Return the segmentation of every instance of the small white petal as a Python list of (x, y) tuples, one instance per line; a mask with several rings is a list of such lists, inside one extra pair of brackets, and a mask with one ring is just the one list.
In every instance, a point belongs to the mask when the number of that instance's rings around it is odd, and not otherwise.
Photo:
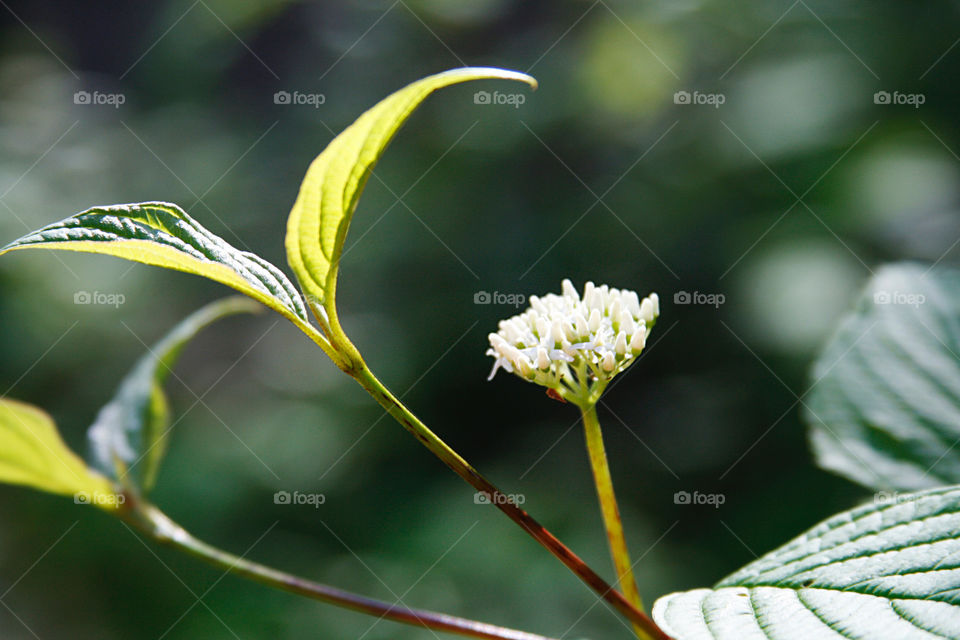
[(569, 279), (564, 279), (562, 282), (562, 287), (563, 295), (569, 298), (573, 301), (579, 301), (580, 297), (573, 284)]
[(611, 372), (615, 369), (616, 365), (615, 359), (612, 352), (606, 352), (603, 357), (602, 366), (603, 370), (607, 372)]
[(517, 362), (517, 369), (523, 377), (529, 377), (533, 373), (533, 369), (532, 364), (525, 356), (521, 355)]
[(640, 304), (638, 295), (633, 291), (629, 291), (625, 293), (626, 298), (625, 303), (626, 308), (635, 318), (639, 318), (640, 314)]
[(615, 344), (616, 353), (620, 356), (624, 356), (626, 354), (627, 346), (627, 341), (625, 332), (621, 331), (618, 335)]
[(620, 329), (630, 335), (634, 334), (635, 326), (632, 315), (628, 310), (624, 309), (620, 315), (619, 321)]
[(619, 323), (620, 316), (622, 307), (619, 298), (615, 298), (611, 305), (609, 314), (611, 321)]
[(499, 352), (503, 347), (509, 344), (509, 343), (504, 337), (499, 334), (495, 333), (491, 333), (488, 337), (491, 347)]
[(550, 335), (554, 343), (562, 343), (565, 337), (561, 323), (559, 320), (554, 320), (551, 329)]
[(640, 353), (645, 346), (647, 332), (645, 326), (641, 325), (637, 331), (633, 336), (630, 343), (630, 348), (633, 354), (636, 355)]
[(505, 358), (513, 364), (515, 364), (519, 359), (523, 357), (519, 349), (512, 345), (505, 344), (501, 350)]
[(653, 309), (653, 314), (654, 318), (659, 317), (660, 313), (659, 299), (658, 294), (652, 293), (647, 297), (652, 301)]
[(650, 323), (655, 319), (654, 304), (649, 296), (642, 301), (640, 309), (640, 318), (646, 323)]
[(550, 322), (546, 318), (541, 316), (536, 319), (536, 328), (537, 336), (542, 339), (549, 337), (550, 333)]
[(578, 337), (584, 337), (588, 336), (589, 330), (587, 320), (579, 310), (574, 313), (574, 323)]
[(550, 365), (550, 361), (546, 349), (540, 346), (537, 351), (537, 367), (542, 370), (548, 369)]
[(601, 325), (601, 312), (595, 308), (591, 311), (588, 323), (589, 330), (594, 333), (598, 331)]
[(544, 314), (549, 313), (545, 305), (541, 299), (537, 296), (530, 296), (530, 307), (538, 313)]
[(603, 309), (603, 299), (600, 294), (600, 289), (595, 288), (590, 293), (590, 298), (585, 300), (588, 306), (592, 309)]

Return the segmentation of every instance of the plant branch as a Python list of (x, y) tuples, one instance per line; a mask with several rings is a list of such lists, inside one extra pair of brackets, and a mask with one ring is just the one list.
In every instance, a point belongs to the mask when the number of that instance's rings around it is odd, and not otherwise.
[(642, 637), (660, 640), (671, 640), (654, 621), (605, 581), (571, 550), (525, 511), (521, 509), (505, 494), (485, 478), (425, 425), (382, 384), (364, 364), (349, 373), (384, 409), (429, 450), (476, 490), (488, 495), (491, 502), (559, 560), (595, 592), (646, 634)]
[(153, 505), (130, 500), (130, 506), (119, 515), (158, 542), (177, 549), (227, 571), (265, 585), (316, 600), (376, 617), (423, 628), (456, 634), (467, 637), (500, 640), (554, 640), (547, 637), (445, 614), (393, 605), (292, 575), (229, 553), (198, 540)]
[[(617, 501), (615, 495), (599, 422), (597, 416), (595, 404), (589, 404), (581, 407), (587, 447), (592, 471), (612, 557), (620, 585), (627, 599), (639, 609), (643, 608), (642, 600), (636, 585)], [(644, 629), (634, 624), (638, 637), (649, 640), (650, 636)]]

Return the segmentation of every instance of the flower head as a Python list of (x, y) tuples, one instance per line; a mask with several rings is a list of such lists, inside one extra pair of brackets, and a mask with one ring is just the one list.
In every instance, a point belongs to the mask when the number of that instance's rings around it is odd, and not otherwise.
[(618, 373), (628, 368), (644, 348), (648, 334), (659, 314), (658, 294), (652, 293), (641, 301), (636, 292), (586, 283), (582, 298), (570, 281), (565, 279), (562, 284), (562, 295), (548, 294), (542, 297), (531, 296), (529, 308), (520, 314), (500, 322), (498, 332), (489, 334), (490, 349), (486, 352), (496, 360), (489, 379), (501, 368), (559, 393), (561, 397), (579, 403), (596, 401), (606, 384)]

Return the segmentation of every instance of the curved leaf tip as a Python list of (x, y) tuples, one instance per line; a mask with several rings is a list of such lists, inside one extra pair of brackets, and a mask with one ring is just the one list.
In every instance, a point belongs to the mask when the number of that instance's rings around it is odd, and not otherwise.
[(463, 81), (477, 79), (499, 79), (519, 81), (528, 84), (532, 90), (537, 90), (539, 85), (537, 80), (532, 76), (522, 72), (495, 67), (464, 67), (453, 69), (435, 74), (423, 79), (439, 78), (449, 76), (456, 76), (461, 75), (466, 76)]
[(288, 220), (286, 243), (288, 261), (315, 311), (323, 309), (319, 314), (321, 322), (326, 322), (324, 315), (336, 317), (335, 292), (338, 267), (346, 234), (360, 195), (373, 169), (390, 141), (416, 108), (434, 91), (454, 84), (481, 79), (498, 79), (524, 82), (534, 89), (539, 85), (533, 77), (525, 73), (490, 67), (464, 67), (443, 72), (423, 78), (393, 93), (360, 116), (357, 120), (334, 139), (309, 167)]

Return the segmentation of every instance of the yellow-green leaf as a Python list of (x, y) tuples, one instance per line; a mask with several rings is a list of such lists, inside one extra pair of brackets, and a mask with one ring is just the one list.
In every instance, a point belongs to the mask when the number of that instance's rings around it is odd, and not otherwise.
[(421, 102), (435, 90), (451, 85), (477, 79), (505, 79), (522, 81), (536, 88), (536, 80), (526, 74), (495, 68), (461, 68), (430, 76), (413, 83), (387, 97), (365, 113), (333, 140), (310, 165), (288, 220), (286, 244), (288, 261), (305, 292), (331, 314), (335, 315), (334, 302), (338, 264), (346, 234), (359, 197), (374, 166), (397, 131)]
[(62, 440), (53, 421), (48, 414), (31, 405), (7, 399), (0, 399), (0, 482), (22, 485), (57, 494), (74, 496), (76, 502), (93, 504), (108, 509), (116, 507), (122, 500), (115, 492), (113, 485), (103, 476), (87, 467), (84, 463)]
[(161, 201), (92, 208), (31, 233), (0, 249), (0, 255), (14, 250), (35, 249), (64, 250), (111, 255), (133, 261), (203, 276), (231, 287), (285, 316), (309, 334), (316, 331), (309, 324), (307, 312), (299, 292), (278, 268), (254, 254), (239, 250), (203, 227), (176, 205)]

